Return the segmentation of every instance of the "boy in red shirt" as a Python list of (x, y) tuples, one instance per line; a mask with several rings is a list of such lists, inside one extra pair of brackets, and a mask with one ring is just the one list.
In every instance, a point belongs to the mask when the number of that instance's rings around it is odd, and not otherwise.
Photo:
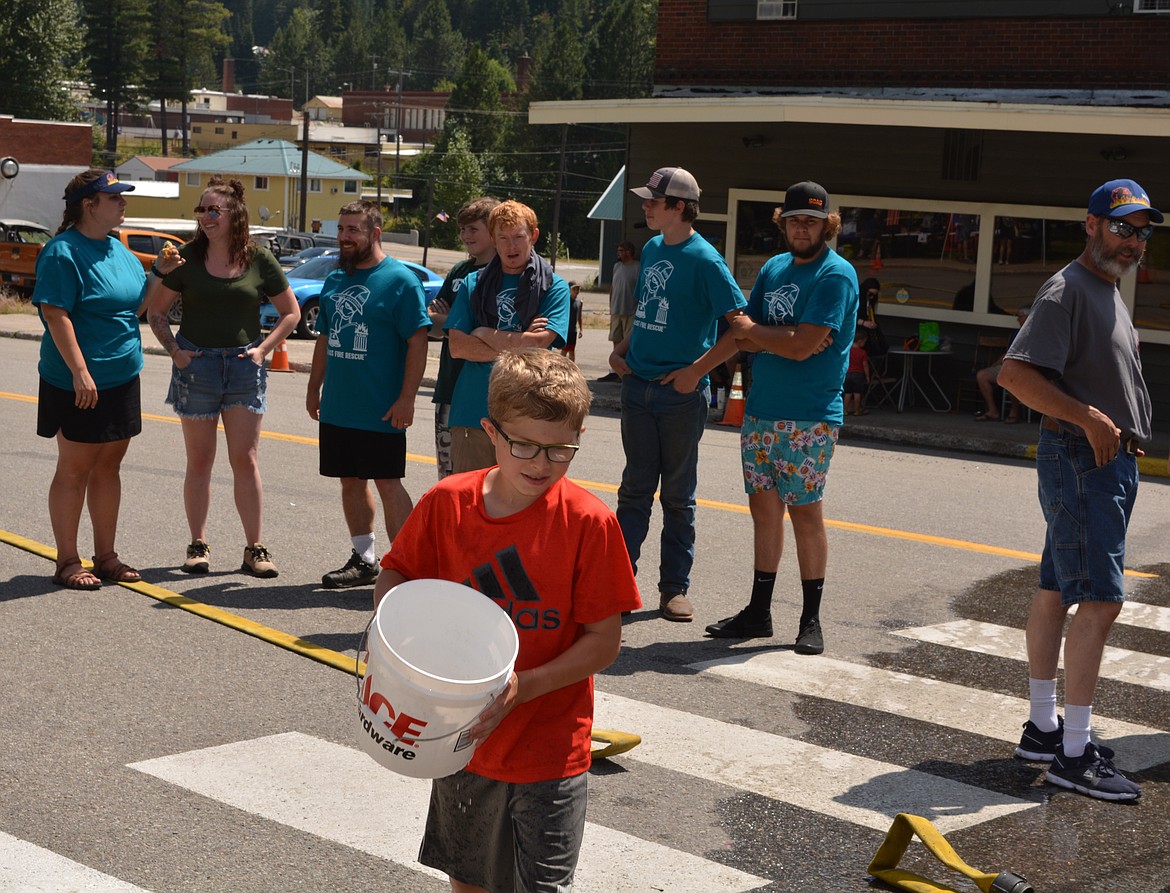
[(468, 584), (495, 600), (513, 619), (521, 642), (514, 672), (506, 687), (469, 730), (478, 747), (466, 770), (434, 781), (419, 862), (446, 872), (455, 893), (563, 890), (570, 889), (584, 830), (593, 707), (593, 675), (614, 661), (621, 643), (621, 613), (641, 606), (623, 537), (613, 512), (600, 500), (564, 477), (577, 450), (591, 395), (575, 363), (548, 350), (501, 354), (491, 374), (488, 395), (489, 416), (481, 422), (495, 449), (498, 466), (445, 478), (421, 498), (386, 554), (375, 589), (375, 605), (390, 588), (409, 579), (436, 578)]
[(847, 370), (843, 387), (843, 407), (846, 415), (861, 415), (868, 414), (868, 410), (864, 407), (864, 398), (869, 386), (871, 368), (865, 348), (867, 337), (867, 330), (859, 326), (855, 334), (854, 341), (850, 349)]

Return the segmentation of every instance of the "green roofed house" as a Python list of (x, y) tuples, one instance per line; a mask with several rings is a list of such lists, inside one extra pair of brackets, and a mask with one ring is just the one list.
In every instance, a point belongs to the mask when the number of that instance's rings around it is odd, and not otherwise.
[[(240, 179), (243, 183), (252, 225), (301, 228), (301, 203), (302, 151), (293, 143), (278, 139), (258, 139), (241, 145), (174, 165), (170, 170), (179, 176), (179, 212), (173, 216), (193, 220), (193, 210), (212, 175), (218, 174), (228, 179)], [(360, 199), (363, 182), (373, 179), (369, 175), (310, 151), (307, 155), (307, 198), (304, 217), (306, 230), (314, 220), (322, 221), (322, 231), (329, 232), (335, 227), (339, 209), (345, 204)]]

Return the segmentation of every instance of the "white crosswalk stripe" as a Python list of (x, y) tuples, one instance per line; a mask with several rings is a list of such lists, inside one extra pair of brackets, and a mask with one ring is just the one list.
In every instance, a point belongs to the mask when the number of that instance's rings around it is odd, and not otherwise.
[(150, 893), (145, 889), (92, 869), (51, 851), (0, 831), (0, 890), (24, 893), (83, 893), (90, 890), (96, 893)]
[[(130, 767), (221, 802), (436, 877), (444, 877), (416, 862), (429, 796), (430, 781), (402, 777), (379, 766), (361, 751), (294, 732), (204, 749), (136, 763)], [(749, 891), (768, 884), (767, 880), (590, 822), (586, 830), (575, 886), (582, 891), (622, 890), (631, 893), (696, 893), (700, 891)]]
[[(690, 666), (717, 675), (806, 696), (817, 697), (918, 720), (1015, 744), (1029, 709), (1028, 700), (941, 681), (824, 657), (811, 660), (786, 650), (733, 656), (722, 660), (697, 663)], [(1137, 771), (1170, 761), (1170, 736), (1161, 730), (1094, 714), (1093, 724), (1098, 736), (1124, 755), (1125, 768)]]
[[(895, 634), (903, 637), (945, 646), (1022, 661), (1026, 656), (1025, 639), (1023, 630), (970, 620), (958, 620), (931, 626), (898, 630)], [(1099, 677), (1170, 692), (1170, 657), (1149, 654), (1111, 646), (1105, 646)]]

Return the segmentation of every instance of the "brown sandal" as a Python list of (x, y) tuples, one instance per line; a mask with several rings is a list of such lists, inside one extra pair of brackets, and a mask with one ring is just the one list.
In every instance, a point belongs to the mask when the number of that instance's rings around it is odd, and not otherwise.
[(119, 561), (117, 552), (112, 551), (99, 558), (95, 556), (93, 560), (97, 576), (102, 580), (117, 583), (131, 583), (140, 582), (142, 578), (138, 570)]
[[(57, 571), (52, 578), (53, 583), (68, 589), (92, 591), (100, 589), (102, 585), (101, 581), (95, 573), (83, 566), (79, 556), (69, 558), (57, 561)], [(65, 569), (76, 566), (77, 570), (71, 574), (64, 574)]]

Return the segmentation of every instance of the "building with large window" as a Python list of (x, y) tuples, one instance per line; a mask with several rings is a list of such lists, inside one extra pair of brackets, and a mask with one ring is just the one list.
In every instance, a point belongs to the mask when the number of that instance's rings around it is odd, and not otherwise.
[[(1095, 186), (1114, 177), (1133, 178), (1147, 189), (1156, 205), (1170, 208), (1170, 3), (1079, 0), (923, 2), (888, 0), (660, 0), (654, 94), (650, 99), (534, 103), (529, 111), (532, 124), (626, 123), (630, 131), (626, 185), (639, 185), (657, 167), (677, 164), (693, 171), (703, 189), (699, 230), (719, 246), (742, 287), (749, 289), (761, 264), (778, 249), (771, 215), (789, 183), (812, 178), (828, 188), (845, 222), (836, 247), (855, 264), (860, 279), (875, 276), (882, 284), (884, 326), (896, 339), (915, 333), (920, 320), (936, 320), (955, 346), (956, 359), (935, 369), (957, 376), (971, 368), (963, 359), (979, 332), (1014, 328), (1013, 310), (1029, 303), (1042, 282), (1081, 251), (1086, 202)], [(1158, 227), (1142, 268), (1121, 283), (1142, 338), (1144, 368), (1155, 400), (1155, 416), (1170, 417), (1170, 367), (1170, 227)], [(623, 238), (646, 241), (639, 201), (626, 193)]]

